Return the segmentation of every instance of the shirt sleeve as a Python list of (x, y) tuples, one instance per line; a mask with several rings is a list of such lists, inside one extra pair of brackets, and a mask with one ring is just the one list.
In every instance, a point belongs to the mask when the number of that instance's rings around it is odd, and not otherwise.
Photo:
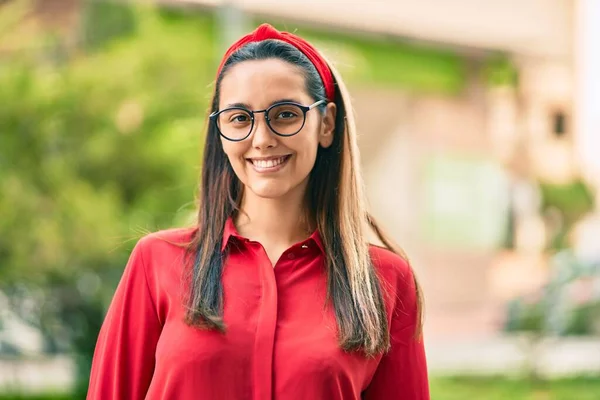
[(93, 358), (87, 400), (144, 400), (151, 381), (155, 364), (155, 351), (162, 327), (148, 284), (143, 256), (143, 238), (133, 250), (117, 288), (100, 331)]
[(416, 285), (411, 271), (408, 267), (407, 272), (398, 290), (397, 299), (390, 330), (391, 340), (391, 348), (389, 352), (384, 354), (370, 383), (363, 393), (362, 399), (367, 400), (430, 400), (426, 358), (422, 336), (417, 338), (415, 332), (417, 321), (417, 298)]

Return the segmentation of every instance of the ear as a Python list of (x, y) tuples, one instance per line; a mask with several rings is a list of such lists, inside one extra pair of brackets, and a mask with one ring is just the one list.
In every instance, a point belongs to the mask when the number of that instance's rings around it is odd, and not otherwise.
[(337, 113), (336, 104), (332, 102), (327, 104), (321, 127), (319, 134), (319, 143), (322, 147), (326, 148), (330, 147), (333, 141), (333, 137), (335, 129), (336, 111)]

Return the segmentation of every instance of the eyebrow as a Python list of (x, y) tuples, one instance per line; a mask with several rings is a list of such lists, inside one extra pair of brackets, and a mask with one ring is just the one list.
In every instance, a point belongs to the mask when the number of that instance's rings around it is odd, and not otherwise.
[[(225, 109), (235, 107), (239, 107), (251, 110), (250, 104), (239, 102), (236, 103), (231, 103), (226, 105), (223, 109)], [(267, 108), (275, 104), (283, 102), (291, 102), (299, 104), (301, 104), (301, 102), (296, 99), (286, 98), (282, 98), (271, 102)]]
[(237, 103), (231, 103), (224, 106), (223, 109), (225, 109), (235, 107), (239, 107), (243, 108), (250, 109), (250, 107), (248, 104), (244, 103), (239, 103), (239, 102)]

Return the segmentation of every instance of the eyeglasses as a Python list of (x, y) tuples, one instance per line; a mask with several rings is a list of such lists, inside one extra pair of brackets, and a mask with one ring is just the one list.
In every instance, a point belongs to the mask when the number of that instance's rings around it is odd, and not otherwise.
[(312, 109), (324, 103), (326, 100), (320, 100), (307, 107), (294, 102), (285, 101), (276, 103), (263, 110), (252, 111), (242, 107), (232, 107), (210, 114), (209, 119), (215, 123), (218, 130), (221, 136), (228, 140), (237, 142), (245, 139), (250, 136), (254, 126), (256, 113), (265, 113), (265, 119), (268, 126), (275, 134), (285, 137), (293, 136), (302, 130), (306, 120), (306, 113)]

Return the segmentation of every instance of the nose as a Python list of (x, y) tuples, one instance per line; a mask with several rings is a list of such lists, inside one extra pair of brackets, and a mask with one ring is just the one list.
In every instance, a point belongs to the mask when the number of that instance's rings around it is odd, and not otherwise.
[(271, 148), (277, 146), (277, 139), (275, 134), (271, 130), (267, 124), (266, 119), (264, 113), (261, 115), (255, 114), (255, 118), (254, 131), (251, 135), (252, 139), (252, 145), (257, 149)]

